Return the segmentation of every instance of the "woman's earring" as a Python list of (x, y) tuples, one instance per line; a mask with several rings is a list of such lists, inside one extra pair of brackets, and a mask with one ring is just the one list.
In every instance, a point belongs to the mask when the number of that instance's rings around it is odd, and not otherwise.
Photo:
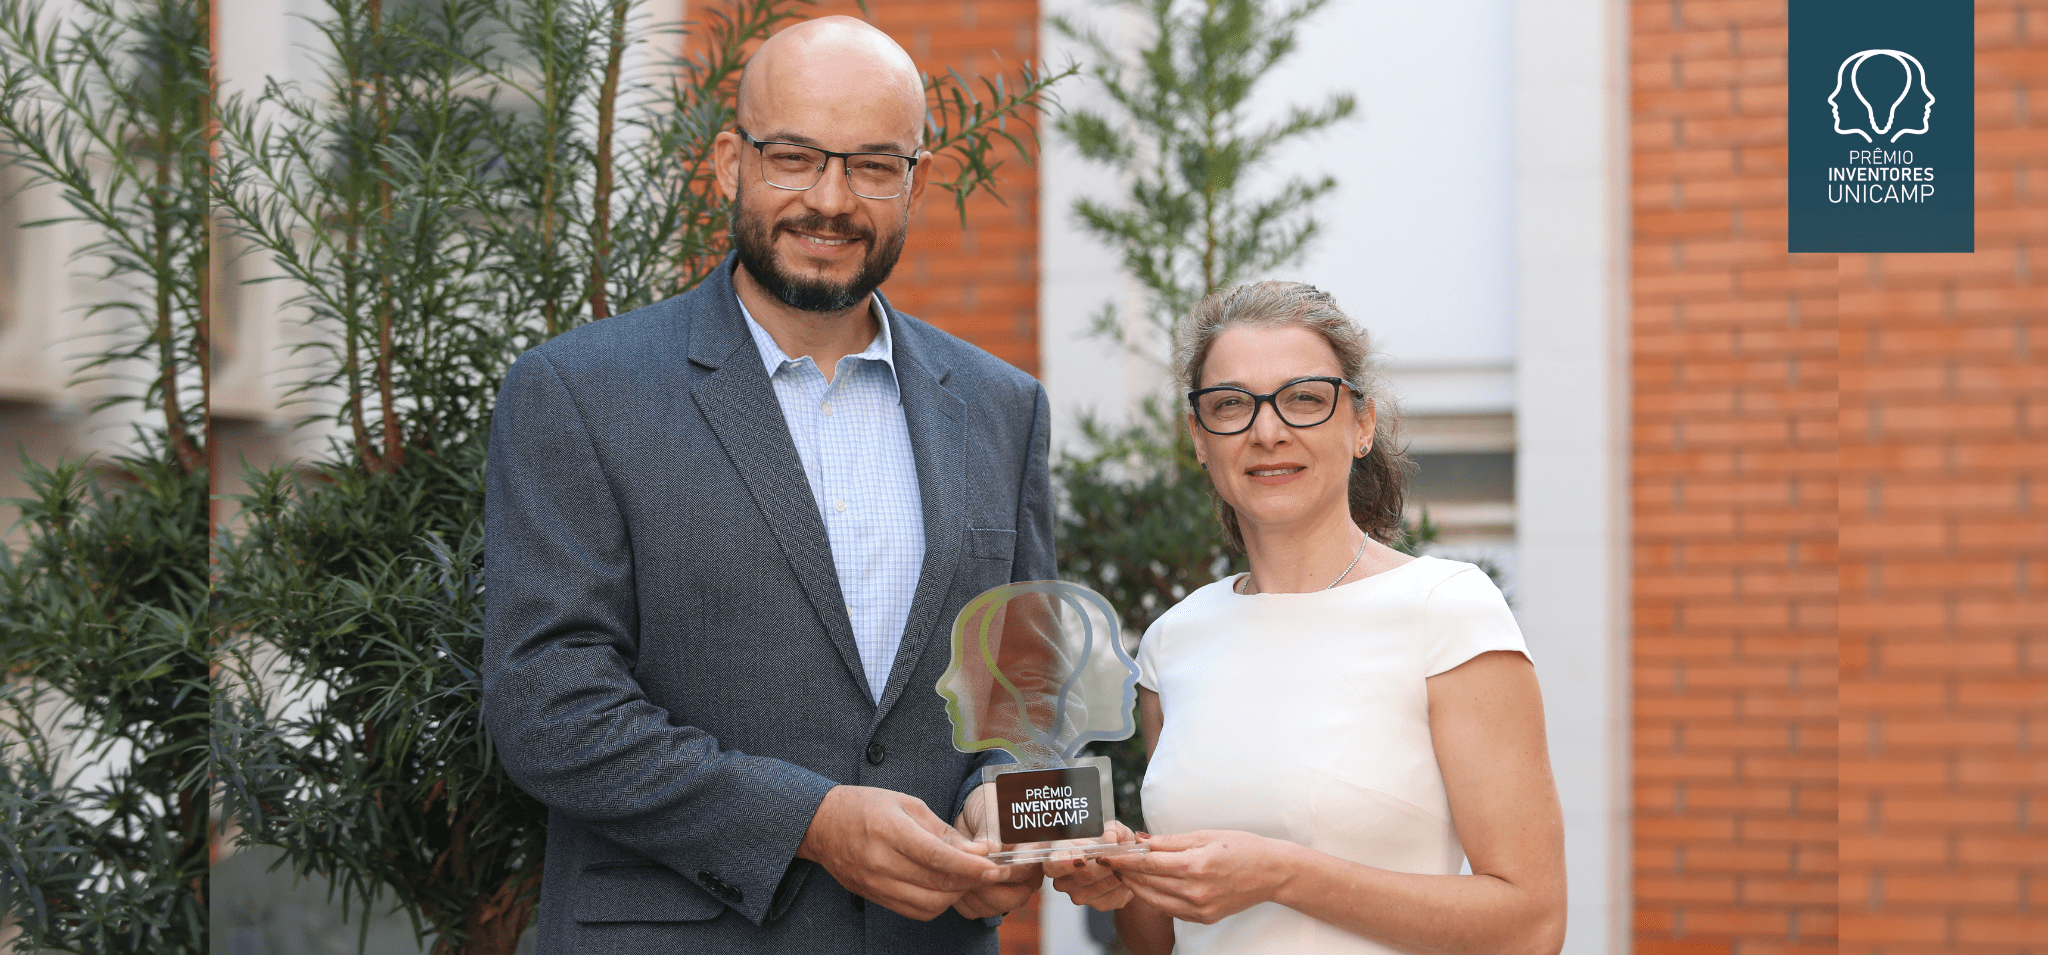
[(1207, 470), (1207, 466), (1206, 462), (1198, 462), (1201, 468), (1206, 471)]

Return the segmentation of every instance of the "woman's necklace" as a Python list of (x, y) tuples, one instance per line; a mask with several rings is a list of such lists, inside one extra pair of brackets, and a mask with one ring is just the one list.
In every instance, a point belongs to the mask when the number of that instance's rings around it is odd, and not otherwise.
[[(1343, 581), (1355, 567), (1362, 557), (1367, 543), (1370, 539), (1370, 535), (1362, 534), (1360, 543), (1353, 559), (1334, 581), (1325, 588), (1325, 591), (1332, 589)], [(1256, 592), (1250, 589), (1251, 581), (1251, 575), (1248, 571), (1239, 584), (1241, 588), (1237, 592), (1242, 595), (1249, 595)]]

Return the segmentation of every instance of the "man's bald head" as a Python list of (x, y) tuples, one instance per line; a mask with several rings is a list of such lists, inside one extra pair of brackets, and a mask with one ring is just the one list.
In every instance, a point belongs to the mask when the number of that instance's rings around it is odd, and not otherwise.
[[(887, 34), (861, 20), (841, 15), (802, 22), (767, 39), (754, 54), (743, 71), (737, 98), (738, 122), (747, 129), (783, 123), (830, 126), (834, 115), (856, 110), (903, 130), (912, 149), (921, 142), (925, 111), (924, 86), (910, 56)], [(772, 131), (762, 127), (757, 133), (772, 137)]]

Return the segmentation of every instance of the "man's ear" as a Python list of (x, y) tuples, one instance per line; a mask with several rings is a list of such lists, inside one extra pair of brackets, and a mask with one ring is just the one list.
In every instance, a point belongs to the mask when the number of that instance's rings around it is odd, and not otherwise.
[(909, 215), (914, 216), (919, 212), (928, 184), (934, 157), (931, 152), (920, 150), (917, 155), (918, 161), (913, 170), (913, 180), (910, 188), (908, 211)]
[(719, 133), (714, 139), (713, 150), (714, 171), (720, 190), (728, 202), (737, 199), (742, 151), (746, 144), (737, 133), (730, 129)]

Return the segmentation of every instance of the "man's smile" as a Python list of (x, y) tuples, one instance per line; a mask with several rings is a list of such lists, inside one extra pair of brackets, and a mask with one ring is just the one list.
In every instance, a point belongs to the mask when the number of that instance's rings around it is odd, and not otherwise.
[(849, 247), (866, 241), (870, 236), (865, 232), (849, 233), (815, 231), (784, 225), (781, 230), (796, 239), (800, 247), (810, 254), (820, 257), (834, 257)]

